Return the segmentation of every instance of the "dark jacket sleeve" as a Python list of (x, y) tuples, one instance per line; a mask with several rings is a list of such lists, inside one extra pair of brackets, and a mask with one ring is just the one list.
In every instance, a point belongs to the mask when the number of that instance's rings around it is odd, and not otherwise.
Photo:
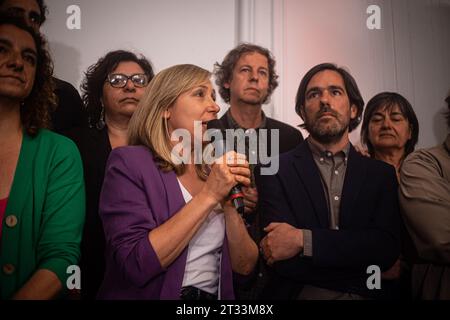
[[(365, 269), (371, 265), (376, 265), (380, 267), (382, 271), (389, 269), (400, 255), (400, 221), (397, 191), (397, 180), (393, 167), (392, 170), (386, 170), (386, 172), (379, 172), (382, 176), (378, 190), (378, 194), (374, 194), (376, 206), (369, 219), (369, 223), (365, 226), (357, 226), (342, 230), (312, 229), (313, 254), (313, 259), (314, 265), (324, 267)], [(351, 215), (366, 214), (368, 213), (355, 211)]]
[[(378, 265), (382, 270), (386, 270), (393, 264), (400, 254), (399, 225), (399, 218), (397, 192), (397, 184), (394, 169), (380, 172), (381, 181), (373, 182), (379, 184), (378, 193), (373, 195), (376, 208), (365, 208), (364, 212), (353, 211), (352, 215), (365, 214), (371, 214), (366, 225), (351, 225), (347, 229), (335, 230), (316, 227), (311, 227), (312, 235), (313, 257), (305, 257), (300, 254), (292, 258), (274, 264), (274, 268), (279, 275), (301, 281), (319, 281), (324, 277), (328, 276), (332, 278), (349, 272), (361, 274), (366, 272), (366, 268), (371, 265)], [(261, 228), (272, 222), (284, 222), (299, 228), (305, 228), (299, 225), (296, 215), (306, 214), (313, 215), (313, 212), (300, 212), (305, 209), (298, 206), (294, 208), (290, 199), (295, 196), (294, 193), (303, 191), (290, 189), (280, 174), (264, 176), (257, 174), (256, 179), (259, 196), (259, 209), (261, 213)]]

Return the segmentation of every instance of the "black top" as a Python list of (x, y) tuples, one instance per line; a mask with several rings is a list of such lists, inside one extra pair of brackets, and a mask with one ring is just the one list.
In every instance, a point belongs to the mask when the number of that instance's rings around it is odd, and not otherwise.
[(101, 131), (94, 128), (74, 128), (67, 133), (67, 136), (75, 142), (80, 152), (84, 168), (84, 172), (86, 196), (86, 217), (81, 248), (81, 260), (80, 265), (82, 274), (81, 281), (81, 291), (83, 299), (95, 299), (98, 290), (102, 282), (105, 268), (105, 260), (104, 256), (105, 248), (105, 242), (104, 233), (101, 220), (98, 213), (99, 201), (100, 194), (104, 178), (105, 169), (107, 160), (112, 149), (110, 143), (106, 125)]
[[(268, 129), (268, 136), (267, 145), (270, 146), (271, 140), (270, 130), (274, 130), (275, 129), (279, 130), (279, 154), (284, 153), (291, 150), (304, 140), (301, 132), (297, 129), (287, 124), (277, 120), (271, 118), (266, 116), (262, 110), (262, 113), (263, 125), (254, 129), (257, 131), (261, 129)], [(220, 118), (222, 125), (225, 129), (236, 129), (241, 127), (237, 124), (231, 116), (230, 109)], [(245, 130), (247, 128), (241, 128)]]
[[(287, 124), (265, 116), (262, 110), (262, 119), (261, 124), (258, 128), (254, 128), (257, 133), (262, 129), (267, 129), (267, 156), (277, 156), (270, 151), (271, 141), (271, 130), (279, 130), (279, 153), (281, 154), (289, 151), (295, 148), (304, 140), (301, 132), (297, 129)], [(266, 267), (263, 259), (259, 259), (257, 266), (251, 276), (247, 277), (241, 277), (235, 273), (234, 277), (235, 281), (234, 285), (236, 298), (239, 300), (252, 300), (260, 298), (261, 293), (268, 280)], [(247, 224), (249, 233), (254, 241), (258, 244), (262, 237), (260, 219), (260, 215), (257, 210), (244, 216)], [(230, 108), (220, 119), (224, 129), (247, 129), (242, 127), (231, 117)], [(251, 151), (248, 145), (246, 145), (246, 155), (250, 162), (249, 152)], [(252, 175), (255, 165), (251, 164)], [(259, 145), (258, 148), (258, 163), (260, 162), (259, 153)]]
[(53, 77), (55, 84), (55, 93), (57, 97), (57, 108), (51, 114), (52, 130), (58, 133), (64, 133), (69, 130), (76, 127), (87, 127), (87, 117), (82, 100), (77, 90), (68, 82)]

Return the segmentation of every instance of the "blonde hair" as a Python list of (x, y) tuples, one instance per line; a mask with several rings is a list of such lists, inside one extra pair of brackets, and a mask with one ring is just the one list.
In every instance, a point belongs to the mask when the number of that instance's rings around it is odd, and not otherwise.
[[(186, 168), (184, 164), (176, 164), (172, 161), (171, 156), (172, 144), (168, 132), (167, 120), (164, 116), (165, 111), (169, 109), (180, 95), (203, 83), (210, 81), (211, 73), (204, 69), (194, 65), (188, 64), (183, 64), (170, 67), (158, 73), (151, 81), (130, 121), (128, 129), (128, 141), (129, 145), (143, 145), (148, 147), (153, 153), (155, 160), (158, 164), (161, 170), (166, 172), (174, 170), (177, 175), (181, 175), (185, 172)], [(206, 179), (206, 173), (203, 165), (197, 165), (196, 169), (199, 178)]]

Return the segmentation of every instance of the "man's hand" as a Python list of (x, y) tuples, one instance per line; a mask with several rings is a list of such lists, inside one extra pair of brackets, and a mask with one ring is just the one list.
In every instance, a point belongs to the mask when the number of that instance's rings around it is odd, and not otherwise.
[(288, 259), (303, 251), (303, 231), (292, 226), (286, 223), (271, 223), (263, 229), (268, 233), (260, 242), (260, 250), (268, 264), (271, 265), (277, 261)]
[(244, 195), (245, 213), (248, 214), (252, 213), (256, 208), (256, 207), (258, 200), (258, 193), (256, 188), (248, 187), (243, 187), (242, 190)]
[(393, 266), (388, 270), (382, 273), (381, 275), (381, 279), (386, 280), (396, 280), (400, 278), (401, 272), (401, 260), (399, 259), (397, 259)]

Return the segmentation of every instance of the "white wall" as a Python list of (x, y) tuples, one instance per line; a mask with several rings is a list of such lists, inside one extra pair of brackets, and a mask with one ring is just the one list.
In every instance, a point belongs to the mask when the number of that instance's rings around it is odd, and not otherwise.
[[(442, 141), (446, 134), (445, 123), (441, 114), (445, 106), (443, 100), (450, 87), (450, 0), (184, 0), (78, 0), (46, 0), (50, 13), (44, 29), (50, 41), (55, 61), (56, 75), (78, 86), (87, 67), (108, 51), (121, 48), (144, 53), (152, 62), (156, 71), (177, 63), (193, 63), (211, 70), (215, 61), (221, 61), (226, 53), (240, 41), (250, 41), (268, 47), (275, 55), (280, 76), (280, 86), (275, 92), (271, 103), (264, 108), (268, 114), (293, 125), (298, 125), (301, 121), (294, 111), (295, 96), (300, 79), (314, 65), (328, 61), (347, 67), (357, 81), (366, 102), (376, 93), (388, 90), (400, 92), (411, 102), (417, 113), (421, 125), (419, 147), (431, 146)], [(381, 7), (382, 30), (368, 30), (366, 26), (367, 15), (366, 10), (371, 3)], [(81, 8), (81, 30), (67, 30), (66, 25), (66, 8), (74, 3)], [(359, 129), (351, 135), (352, 142), (359, 142)], [(228, 107), (222, 103), (222, 113)]]
[[(184, 63), (193, 63), (211, 71), (214, 63), (222, 58), (235, 44), (235, 25), (235, 1), (211, 0), (131, 0), (127, 1), (119, 0), (46, 0), (50, 14), (43, 30), (48, 37), (55, 62), (55, 74), (62, 79), (69, 81), (78, 88), (82, 80), (84, 71), (108, 51), (122, 49), (144, 54), (152, 62), (155, 72), (175, 64)], [(71, 5), (78, 5), (81, 10), (81, 30), (69, 30), (66, 26), (66, 20), (70, 15), (65, 10)]]
[[(277, 111), (281, 118), (293, 124), (299, 122), (294, 110), (295, 97), (299, 82), (305, 73), (314, 65), (324, 62), (334, 62), (347, 68), (355, 78), (366, 102), (377, 93), (384, 91), (396, 91), (403, 95), (411, 102), (419, 118), (420, 128), (419, 147), (430, 146), (441, 142), (445, 138), (447, 129), (442, 113), (445, 109), (444, 99), (450, 87), (450, 0), (373, 0), (369, 1), (355, 0), (320, 0), (310, 1), (284, 0), (275, 2), (278, 7), (277, 22), (282, 25), (276, 34), (283, 44), (277, 59), (282, 61), (282, 87), (284, 103), (281, 110)], [(366, 21), (369, 16), (365, 11), (370, 4), (378, 5), (381, 10), (381, 30), (369, 30), (366, 26)], [(353, 142), (359, 141), (359, 128), (350, 136)]]

